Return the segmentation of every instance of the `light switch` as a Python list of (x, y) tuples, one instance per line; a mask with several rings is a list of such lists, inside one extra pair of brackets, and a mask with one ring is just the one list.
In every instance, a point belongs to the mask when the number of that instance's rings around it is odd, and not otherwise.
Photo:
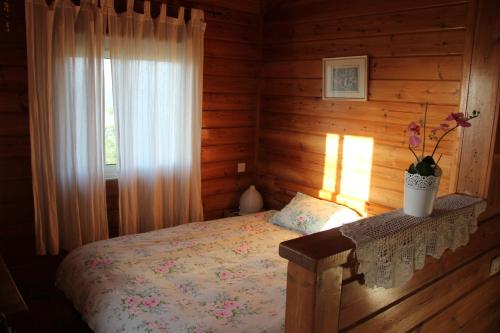
[(238, 163), (237, 168), (237, 172), (240, 173), (244, 173), (246, 170), (246, 163)]

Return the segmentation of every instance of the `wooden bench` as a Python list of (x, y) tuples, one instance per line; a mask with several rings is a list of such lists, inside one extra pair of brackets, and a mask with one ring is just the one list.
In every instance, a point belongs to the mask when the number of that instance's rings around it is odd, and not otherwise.
[(439, 260), (427, 256), (425, 267), (415, 273), (411, 280), (401, 287), (392, 289), (368, 288), (363, 283), (363, 275), (356, 275), (353, 255), (354, 245), (351, 240), (343, 236), (337, 228), (280, 243), (279, 254), (288, 260), (285, 331), (289, 333), (301, 332), (329, 333), (336, 332), (398, 332), (493, 332), (500, 327), (500, 274), (490, 276), (490, 268), (493, 258), (500, 256), (500, 216), (479, 223), (478, 231), (471, 235), (469, 244), (454, 251), (447, 250)]

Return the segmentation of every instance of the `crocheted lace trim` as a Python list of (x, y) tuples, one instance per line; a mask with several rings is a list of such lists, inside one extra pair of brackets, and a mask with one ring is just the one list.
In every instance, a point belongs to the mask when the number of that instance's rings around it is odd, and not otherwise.
[(365, 282), (368, 287), (375, 287), (392, 288), (401, 286), (411, 278), (415, 270), (420, 269), (424, 266), (426, 254), (438, 259), (446, 249), (454, 250), (460, 246), (466, 245), (469, 241), (469, 235), (477, 230), (477, 216), (487, 208), (485, 199), (456, 194), (437, 199), (433, 213), (430, 217), (422, 218), (405, 215), (401, 209), (344, 225), (340, 229), (343, 235), (353, 240), (356, 245), (355, 253), (359, 263), (358, 272), (364, 274)]
[(405, 184), (410, 188), (418, 190), (422, 190), (429, 191), (438, 189), (440, 180), (440, 177), (432, 176), (422, 176), (418, 174), (411, 174), (405, 171)]

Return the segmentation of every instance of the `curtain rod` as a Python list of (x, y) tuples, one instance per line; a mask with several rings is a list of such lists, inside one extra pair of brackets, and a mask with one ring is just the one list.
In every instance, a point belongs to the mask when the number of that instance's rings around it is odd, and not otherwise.
[[(164, 4), (168, 7), (173, 8), (177, 8), (183, 6), (182, 2), (184, 2), (181, 0), (134, 0), (134, 3), (140, 3), (144, 4), (144, 2), (149, 2), (157, 4)], [(223, 11), (219, 10), (204, 9), (203, 11), (208, 14), (210, 14), (213, 16), (223, 16), (225, 15)], [(127, 2), (127, 0), (121, 0), (119, 1), (118, 2), (119, 6), (121, 5), (125, 7)], [(79, 5), (81, 0), (70, 0), (75, 4)], [(50, 5), (54, 0), (45, 0), (48, 5)], [(98, 4), (102, 4), (103, 0), (98, 0)], [(116, 6), (116, 0), (111, 0), (115, 4)]]
[[(149, 2), (159, 4), (164, 4), (168, 6), (166, 7), (179, 7), (183, 6), (182, 4), (183, 0), (133, 0), (144, 3), (145, 2)], [(203, 11), (206, 13), (211, 14), (215, 16), (220, 16), (224, 14), (222, 11), (218, 10), (214, 10), (204, 9)]]

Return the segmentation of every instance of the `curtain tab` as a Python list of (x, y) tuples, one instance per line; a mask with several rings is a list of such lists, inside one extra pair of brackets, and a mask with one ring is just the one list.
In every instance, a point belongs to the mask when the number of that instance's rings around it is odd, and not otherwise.
[(166, 3), (162, 3), (160, 9), (160, 13), (159, 17), (160, 21), (165, 21), (167, 16), (167, 5)]
[(102, 9), (107, 10), (109, 7), (109, 1), (107, 0), (100, 0), (100, 6)]
[(183, 24), (184, 20), (184, 7), (180, 6), (182, 7), (179, 7), (178, 18), (178, 20), (182, 22)]
[(127, 12), (129, 13), (133, 13), (134, 7), (134, 0), (127, 0)]
[(196, 9), (192, 8), (191, 11), (191, 20), (194, 22), (203, 22), (204, 20), (204, 11), (199, 9)]

